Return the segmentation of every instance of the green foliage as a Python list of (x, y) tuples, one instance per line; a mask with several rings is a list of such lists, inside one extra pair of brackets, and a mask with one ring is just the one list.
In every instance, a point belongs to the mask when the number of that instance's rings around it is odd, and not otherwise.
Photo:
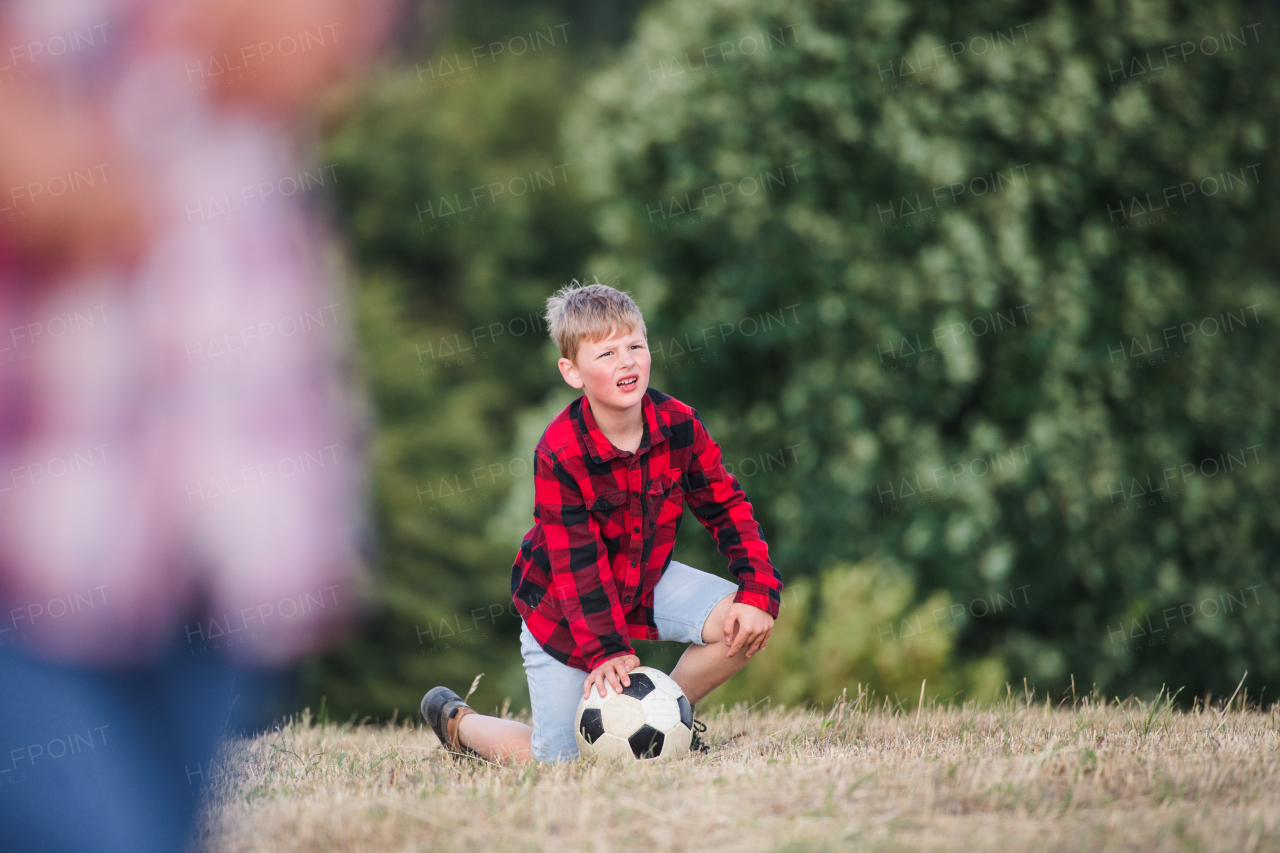
[[(312, 669), (310, 687), (333, 704), (334, 714), (406, 712), (434, 682), (463, 688), (482, 670), (478, 708), (524, 697), (515, 620), (507, 610), (510, 560), (530, 519), (532, 484), (516, 465), (567, 398), (544, 333), (513, 333), (568, 278), (596, 275), (632, 291), (646, 313), (655, 361), (651, 385), (696, 405), (752, 499), (789, 588), (775, 641), (720, 697), (824, 702), (859, 681), (912, 702), (927, 677), (931, 696), (981, 695), (1004, 676), (1060, 692), (1074, 679), (1119, 694), (1186, 685), (1184, 696), (1229, 692), (1246, 665), (1255, 690), (1280, 678), (1275, 559), (1280, 512), (1275, 471), (1277, 216), (1274, 143), (1280, 132), (1280, 71), (1272, 12), (1242, 3), (836, 3), (819, 0), (671, 2), (649, 8), (620, 53), (605, 48), (625, 27), (602, 23), (599, 36), (446, 77), (392, 68), (328, 148), (341, 179), (339, 200), (362, 271), (359, 311), (364, 363), (380, 422), (374, 453), (383, 608), (362, 635)], [(566, 20), (562, 5), (527, 3), (514, 18), (467, 12), (430, 59)], [(699, 524), (685, 523), (676, 549), (680, 560), (716, 572), (724, 567)], [(538, 191), (467, 200), (474, 189), (538, 174)], [(909, 650), (903, 623), (936, 624)], [(1247, 36), (1209, 56), (1202, 39)], [(1207, 474), (1208, 458), (1232, 470)]]
[(1280, 131), (1280, 78), (1270, 13), (1245, 4), (781, 2), (719, 0), (701, 4), (665, 3), (644, 19), (623, 60), (596, 79), (566, 126), (571, 160), (583, 163), (602, 251), (590, 265), (636, 289), (659, 325), (692, 335), (798, 303), (799, 325), (717, 341), (720, 357), (660, 380), (665, 391), (696, 402), (732, 457), (795, 445), (797, 464), (776, 470), (755, 497), (777, 561), (792, 578), (841, 560), (893, 557), (907, 567), (920, 595), (942, 588), (964, 603), (1026, 588), (1026, 603), (964, 622), (957, 642), (963, 656), (1003, 655), (1012, 673), (1060, 692), (1071, 676), (1126, 691), (1185, 684), (1189, 693), (1229, 690), (1245, 664), (1267, 684), (1280, 677), (1274, 581), (1280, 506), (1274, 462), (1277, 402), (1275, 139)]
[(845, 689), (856, 698), (859, 688), (914, 705), (919, 699), (922, 681), (926, 682), (925, 699), (947, 699), (959, 693), (989, 701), (997, 688), (1003, 695), (1005, 680), (1002, 664), (994, 659), (957, 667), (953, 658), (957, 622), (948, 593), (937, 590), (921, 603), (911, 580), (899, 568), (865, 564), (856, 566), (837, 565), (813, 578), (800, 579), (789, 587), (766, 653), (703, 701), (703, 706), (754, 702), (768, 695), (774, 704), (828, 703)]

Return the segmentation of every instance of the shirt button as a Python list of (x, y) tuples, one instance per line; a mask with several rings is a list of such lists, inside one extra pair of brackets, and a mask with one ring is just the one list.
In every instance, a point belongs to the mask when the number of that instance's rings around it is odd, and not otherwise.
[(634, 491), (633, 493), (633, 497), (638, 498), (640, 497), (640, 492), (638, 491)]
[(637, 564), (636, 561), (631, 561), (630, 564), (631, 567), (636, 567)]
[(635, 533), (639, 533), (640, 529), (638, 526), (637, 526), (633, 528), (633, 532)]
[(623, 598), (623, 602), (625, 603), (629, 603), (631, 601), (631, 597), (632, 596), (628, 595)]

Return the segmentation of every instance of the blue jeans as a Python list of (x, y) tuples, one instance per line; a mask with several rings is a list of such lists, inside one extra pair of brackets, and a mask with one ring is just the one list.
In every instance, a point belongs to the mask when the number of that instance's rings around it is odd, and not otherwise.
[[(557, 660), (543, 650), (526, 626), (521, 624), (521, 649), (528, 681), (533, 720), (532, 749), (535, 759), (541, 762), (555, 762), (578, 758), (574, 727), (574, 719), (586, 674)], [(655, 588), (654, 613), (660, 640), (703, 644), (702, 629), (711, 612), (723, 598), (736, 592), (736, 585), (725, 579), (672, 560)]]
[(214, 655), (195, 657), (180, 643), (156, 660), (113, 672), (47, 663), (14, 650), (0, 650), (0, 850), (60, 853), (179, 853), (187, 842), (204, 787), (214, 769), (212, 760), (220, 738), (261, 724), (262, 701), (274, 692), (278, 673), (251, 670)]

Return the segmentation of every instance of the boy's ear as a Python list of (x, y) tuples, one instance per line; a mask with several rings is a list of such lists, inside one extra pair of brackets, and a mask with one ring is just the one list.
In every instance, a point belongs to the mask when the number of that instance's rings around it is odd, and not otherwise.
[(558, 366), (564, 380), (567, 384), (576, 389), (582, 389), (585, 385), (579, 375), (576, 367), (572, 361), (563, 357), (558, 360)]

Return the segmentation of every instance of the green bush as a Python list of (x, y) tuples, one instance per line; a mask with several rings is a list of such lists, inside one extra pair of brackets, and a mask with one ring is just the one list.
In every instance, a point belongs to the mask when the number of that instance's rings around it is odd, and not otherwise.
[[(960, 660), (1001, 656), (1011, 675), (1059, 692), (1074, 678), (1113, 691), (1154, 691), (1161, 682), (1187, 686), (1186, 694), (1230, 691), (1247, 665), (1254, 688), (1280, 679), (1275, 576), (1280, 503), (1275, 470), (1277, 384), (1275, 140), (1280, 136), (1280, 70), (1271, 11), (1245, 3), (939, 3), (714, 0), (664, 3), (645, 17), (621, 61), (593, 81), (564, 128), (569, 160), (583, 171), (601, 249), (589, 266), (634, 290), (666, 345), (653, 384), (695, 403), (731, 458), (758, 459), (763, 473), (748, 483), (782, 572), (794, 580), (841, 561), (894, 560), (903, 565), (920, 598), (944, 589), (958, 602), (989, 601), (1021, 587), (1019, 606), (967, 617), (955, 641)], [(792, 668), (827, 666), (816, 656), (750, 688), (819, 699)], [(791, 447), (785, 466), (769, 461)]]
[(988, 700), (997, 689), (1004, 694), (1005, 675), (1001, 662), (995, 658), (960, 667), (953, 660), (954, 642), (960, 622), (948, 593), (937, 590), (920, 603), (913, 582), (898, 568), (863, 563), (856, 566), (836, 565), (813, 578), (800, 579), (789, 586), (767, 652), (703, 701), (704, 706), (758, 701), (767, 695), (774, 704), (829, 703), (846, 689), (855, 698), (859, 689), (899, 701), (917, 703), (923, 687), (925, 699), (976, 698)]
[[(495, 335), (459, 353), (472, 331), (529, 317), (568, 278), (596, 275), (632, 291), (647, 314), (654, 360), (652, 385), (696, 405), (752, 499), (788, 588), (775, 642), (715, 700), (825, 701), (860, 682), (911, 703), (927, 678), (931, 697), (981, 697), (1003, 678), (1061, 692), (1071, 680), (1122, 694), (1186, 685), (1183, 696), (1230, 692), (1246, 666), (1254, 693), (1280, 678), (1275, 559), (1280, 512), (1274, 460), (1277, 402), (1275, 139), (1280, 138), (1278, 23), (1268, 7), (1243, 3), (939, 3), (719, 0), (697, 3), (655, 4), (620, 52), (590, 38), (516, 58), (447, 79), (420, 73), (427, 61), (569, 18), (557, 4), (529, 2), (506, 18), (469, 6), (455, 32), (415, 69), (392, 67), (327, 148), (362, 279), (358, 295), (362, 356), (379, 421), (374, 453), (381, 610), (353, 642), (313, 666), (309, 686), (339, 714), (407, 712), (434, 682), (463, 690), (484, 670), (477, 707), (524, 699), (514, 617), (503, 611), (516, 542), (530, 522), (532, 481), (516, 472), (548, 419), (567, 400), (544, 335)], [(451, 216), (440, 200), (535, 173), (567, 179)], [(679, 560), (716, 572), (725, 565), (700, 526), (687, 518), (676, 547)], [(671, 665), (671, 651), (645, 646), (646, 661)], [(934, 623), (914, 648), (907, 628)]]

